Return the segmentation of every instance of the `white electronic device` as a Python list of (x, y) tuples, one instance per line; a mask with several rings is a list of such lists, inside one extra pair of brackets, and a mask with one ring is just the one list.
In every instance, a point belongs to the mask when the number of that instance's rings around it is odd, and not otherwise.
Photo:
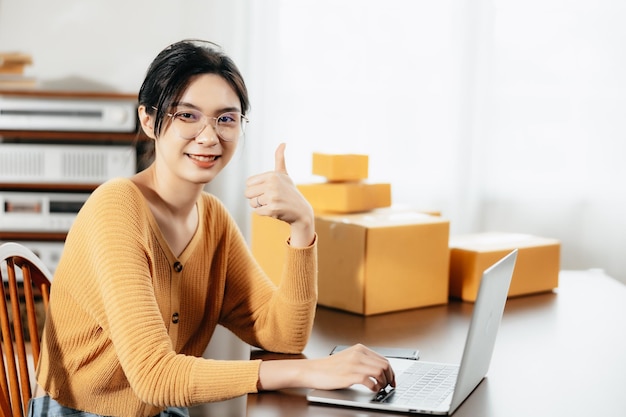
[(67, 193), (45, 192), (9, 192), (1, 191), (0, 196), (0, 231), (7, 231), (21, 232), (32, 231), (55, 232), (68, 232), (77, 214), (89, 196), (89, 193)]
[(136, 159), (136, 151), (133, 146), (77, 145), (17, 143), (0, 143), (0, 183), (33, 183), (98, 184), (114, 177), (128, 177), (136, 173), (137, 168)]
[(127, 99), (85, 98), (37, 97), (10, 95), (0, 95), (0, 130), (58, 131), (87, 132), (105, 132), (128, 133), (136, 132), (137, 126), (137, 106), (135, 100)]

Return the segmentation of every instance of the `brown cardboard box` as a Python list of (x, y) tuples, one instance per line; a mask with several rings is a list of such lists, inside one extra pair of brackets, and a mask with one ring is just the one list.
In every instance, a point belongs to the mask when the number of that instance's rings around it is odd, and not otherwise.
[(318, 300), (319, 304), (365, 315), (369, 315), (447, 303), (448, 297), (449, 249), (449, 221), (439, 217), (408, 211), (396, 212), (392, 209), (382, 209), (362, 214), (338, 215), (317, 215), (316, 228), (319, 237), (318, 252), (319, 265)]
[(509, 297), (513, 296), (550, 291), (558, 286), (558, 277), (560, 266), (560, 242), (555, 239), (546, 238), (523, 234), (501, 233), (492, 232), (458, 236), (450, 238), (450, 296), (464, 300), (475, 302), (481, 277), (484, 270), (515, 248), (519, 249), (517, 260), (509, 291)]
[(355, 154), (331, 154), (313, 153), (312, 172), (315, 175), (319, 175), (324, 177), (331, 182), (358, 181), (368, 179), (368, 156)]
[[(431, 216), (419, 212), (389, 208), (376, 210), (365, 214), (339, 215), (323, 215), (315, 217), (318, 237), (319, 280), (318, 284), (319, 304), (360, 314), (368, 315), (446, 303), (448, 299), (449, 253), (449, 221), (437, 216)], [(279, 285), (285, 258), (285, 242), (289, 234), (289, 226), (284, 222), (252, 213), (251, 249), (256, 259), (275, 284)]]
[(389, 207), (391, 204), (391, 185), (388, 183), (382, 183), (372, 184), (361, 182), (341, 182), (339, 183), (324, 183), (302, 184), (297, 186), (299, 190), (310, 203), (316, 213), (355, 213), (362, 212), (384, 207)]

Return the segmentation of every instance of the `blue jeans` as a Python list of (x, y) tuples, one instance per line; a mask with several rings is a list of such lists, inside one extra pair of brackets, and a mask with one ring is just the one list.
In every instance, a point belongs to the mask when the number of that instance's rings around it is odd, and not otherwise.
[[(99, 415), (81, 411), (62, 406), (53, 399), (46, 395), (41, 397), (30, 399), (29, 406), (28, 417), (65, 417), (69, 416), (74, 417), (106, 417)], [(167, 409), (154, 417), (189, 417), (189, 413), (186, 407), (168, 407)]]

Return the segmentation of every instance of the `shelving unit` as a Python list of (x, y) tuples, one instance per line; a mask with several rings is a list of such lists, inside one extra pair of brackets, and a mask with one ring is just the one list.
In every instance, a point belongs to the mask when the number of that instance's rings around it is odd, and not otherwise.
[[(96, 129), (87, 128), (81, 129), (80, 123), (67, 129), (59, 128), (58, 123), (50, 129), (45, 129), (46, 117), (53, 117), (58, 111), (51, 111), (52, 115), (45, 112), (33, 117), (40, 117), (31, 130), (27, 127), (7, 128), (5, 124), (0, 125), (0, 162), (3, 151), (8, 159), (12, 157), (7, 146), (3, 149), (3, 145), (39, 144), (45, 149), (45, 145), (59, 145), (64, 149), (72, 150), (79, 147), (95, 145), (127, 150), (133, 155), (133, 163), (132, 172), (136, 172), (138, 158), (136, 144), (141, 142), (136, 117), (136, 95), (107, 92), (73, 91), (34, 90), (0, 90), (0, 99), (16, 97), (43, 102), (68, 102), (103, 103), (126, 103), (125, 110), (131, 102), (134, 108), (132, 129), (122, 129), (114, 126), (109, 132), (102, 125)], [(8, 203), (4, 200), (4, 207), (0, 207), (0, 216), (11, 216), (15, 216), (16, 221), (12, 222), (6, 217), (4, 222), (0, 221), (0, 243), (7, 241), (18, 241), (35, 250), (37, 246), (43, 246), (56, 242), (59, 255), (68, 230), (35, 230), (20, 223), (20, 209), (34, 216), (41, 206), (34, 206), (32, 213), (27, 206), (14, 209), (18, 213), (9, 213)], [(61, 193), (88, 194), (108, 178), (102, 178), (98, 181), (89, 182), (85, 181), (23, 181), (19, 180), (7, 181), (8, 176), (4, 175), (0, 166), (0, 197), (11, 195), (37, 196), (52, 195)], [(12, 109), (6, 110), (0, 100), (0, 116), (10, 117), (21, 112)], [(109, 177), (127, 174), (113, 171)], [(72, 111), (62, 114), (67, 118), (73, 116)], [(52, 156), (44, 150), (45, 161)], [(128, 110), (123, 117), (130, 117)], [(126, 124), (131, 122), (126, 118)]]

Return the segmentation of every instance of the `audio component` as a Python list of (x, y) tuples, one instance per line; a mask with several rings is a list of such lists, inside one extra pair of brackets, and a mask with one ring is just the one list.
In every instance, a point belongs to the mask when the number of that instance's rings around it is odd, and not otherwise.
[(7, 183), (45, 183), (82, 184), (98, 184), (114, 177), (128, 177), (136, 173), (136, 149), (130, 146), (74, 145), (18, 143), (14, 144), (0, 143), (0, 182)]
[(0, 130), (57, 131), (88, 132), (106, 132), (129, 133), (135, 132), (137, 128), (137, 106), (135, 100), (118, 98), (92, 98), (40, 97), (0, 94)]
[(86, 193), (26, 192), (0, 192), (0, 230), (18, 232), (34, 231), (51, 232), (67, 232), (76, 218), (77, 214), (90, 194)]

